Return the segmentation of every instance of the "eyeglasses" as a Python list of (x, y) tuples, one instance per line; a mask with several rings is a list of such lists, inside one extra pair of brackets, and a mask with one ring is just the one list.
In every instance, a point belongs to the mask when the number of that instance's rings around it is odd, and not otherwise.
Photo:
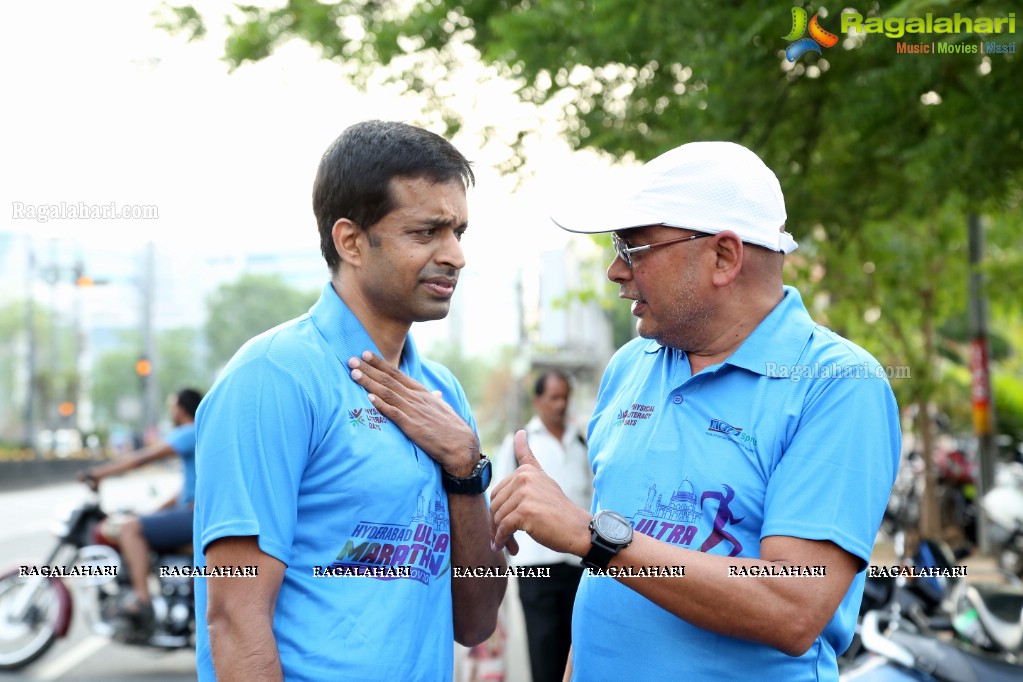
[(681, 242), (689, 241), (714, 235), (707, 233), (700, 233), (693, 235), (662, 241), (640, 246), (633, 247), (629, 247), (616, 233), (612, 233), (612, 242), (617, 254), (629, 269), (633, 268), (632, 254), (651, 249), (656, 247)]

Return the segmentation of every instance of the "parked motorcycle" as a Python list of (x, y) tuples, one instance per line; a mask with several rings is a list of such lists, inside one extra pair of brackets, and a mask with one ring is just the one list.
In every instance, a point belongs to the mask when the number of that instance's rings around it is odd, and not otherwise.
[(92, 632), (122, 643), (167, 649), (195, 647), (195, 627), (191, 555), (154, 555), (152, 582), (159, 586), (152, 591), (153, 627), (142, 632), (123, 607), (131, 594), (130, 579), (117, 550), (103, 542), (96, 529), (107, 515), (100, 506), (98, 494), (94, 491), (82, 505), (74, 509), (53, 528), (58, 543), (39, 565), (16, 566), (0, 573), (0, 670), (18, 669), (42, 656), (57, 639), (67, 634), (72, 618), (74, 599), (66, 581), (75, 581), (75, 594), (94, 597), (84, 610)]
[[(907, 620), (919, 632), (953, 632), (952, 610), (959, 590), (965, 582), (960, 570), (955, 570), (957, 561), (963, 557), (954, 553), (946, 544), (931, 540), (919, 541), (912, 559), (901, 558), (895, 567), (878, 567), (880, 571), (871, 570), (865, 579), (860, 611), (860, 622), (868, 612), (881, 611), (898, 614), (899, 618)], [(861, 637), (861, 623), (858, 623), (851, 646), (839, 658), (839, 669), (848, 668), (866, 653)], [(893, 538), (897, 556), (905, 557), (903, 532), (898, 531)], [(928, 568), (927, 574), (914, 577), (907, 575), (912, 568)]]
[(1023, 677), (1023, 667), (1015, 664), (966, 649), (952, 641), (947, 641), (933, 635), (916, 631), (908, 621), (893, 619), (891, 613), (883, 611), (871, 611), (864, 615), (861, 624), (861, 635), (863, 646), (871, 654), (862, 658), (854, 667), (843, 672), (840, 679), (844, 682), (904, 682), (908, 681), (967, 682), (1019, 682)]
[(1005, 570), (1023, 578), (1023, 463), (1013, 461), (1000, 465), (996, 473), (994, 487), (982, 497), (981, 506), (984, 514), (990, 520), (989, 529), (989, 538), (998, 549), (999, 565)]
[[(1009, 583), (982, 583), (967, 581), (963, 572), (955, 570), (956, 557), (945, 544), (932, 541), (920, 542), (913, 560), (889, 582), (868, 578), (854, 645), (843, 657), (841, 679), (863, 682), (895, 682), (905, 680), (947, 680), (951, 682), (994, 682), (1023, 679), (1023, 586), (1011, 575), (1003, 576)], [(889, 585), (888, 592), (879, 586)]]

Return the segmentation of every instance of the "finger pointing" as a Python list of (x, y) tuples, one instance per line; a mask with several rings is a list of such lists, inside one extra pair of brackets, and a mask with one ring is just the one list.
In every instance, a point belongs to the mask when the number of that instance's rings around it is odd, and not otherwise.
[(513, 444), (514, 454), (519, 465), (532, 465), (542, 470), (542, 468), (529, 447), (525, 430), (520, 430), (515, 433)]

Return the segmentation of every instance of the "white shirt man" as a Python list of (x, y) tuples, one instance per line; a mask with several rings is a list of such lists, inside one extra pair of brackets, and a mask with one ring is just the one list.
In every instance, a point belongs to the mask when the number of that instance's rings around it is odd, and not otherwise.
[[(578, 556), (554, 551), (535, 541), (525, 532), (516, 535), (520, 551), (509, 558), (512, 565), (542, 567), (550, 577), (518, 577), (519, 594), (525, 616), (533, 682), (562, 679), (571, 640), (572, 607), (582, 571)], [(534, 388), (533, 406), (535, 414), (525, 426), (529, 446), (546, 471), (576, 505), (590, 509), (593, 490), (593, 479), (585, 438), (576, 427), (566, 421), (571, 388), (567, 376), (557, 371), (548, 371), (539, 377)], [(495, 480), (511, 475), (517, 465), (513, 450), (513, 437), (509, 436), (501, 447), (497, 461)]]

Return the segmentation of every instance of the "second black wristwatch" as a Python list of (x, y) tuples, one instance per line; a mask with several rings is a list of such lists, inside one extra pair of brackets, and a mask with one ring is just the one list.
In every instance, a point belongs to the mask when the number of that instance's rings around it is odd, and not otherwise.
[(490, 485), (492, 474), (490, 461), (482, 452), (480, 459), (469, 476), (465, 477), (458, 477), (452, 476), (442, 470), (442, 481), (444, 489), (449, 493), (472, 495), (482, 494)]
[(581, 561), (582, 566), (593, 569), (606, 570), (611, 559), (632, 542), (633, 536), (633, 529), (629, 521), (624, 517), (616, 512), (604, 510), (597, 513), (591, 520), (589, 527), (592, 532), (591, 549)]

